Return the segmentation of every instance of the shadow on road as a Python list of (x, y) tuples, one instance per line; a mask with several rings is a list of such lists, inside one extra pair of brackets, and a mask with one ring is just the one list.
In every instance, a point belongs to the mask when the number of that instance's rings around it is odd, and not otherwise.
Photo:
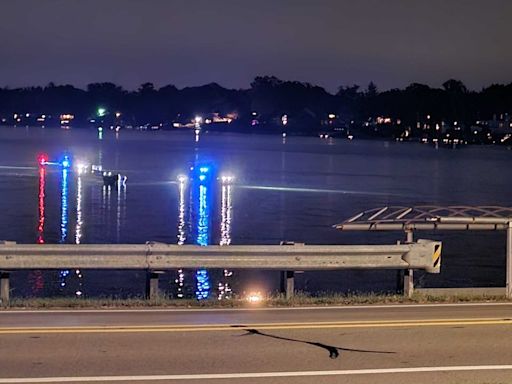
[(355, 349), (333, 346), (318, 342), (314, 342), (303, 340), (284, 337), (273, 335), (266, 333), (260, 331), (256, 329), (252, 329), (245, 327), (242, 325), (233, 325), (232, 328), (240, 328), (248, 332), (240, 336), (257, 335), (262, 336), (285, 341), (288, 341), (306, 344), (318, 347), (327, 350), (329, 353), (329, 358), (334, 359), (338, 358), (340, 356), (340, 352), (347, 352), (368, 353), (389, 354), (393, 354), (397, 352)]

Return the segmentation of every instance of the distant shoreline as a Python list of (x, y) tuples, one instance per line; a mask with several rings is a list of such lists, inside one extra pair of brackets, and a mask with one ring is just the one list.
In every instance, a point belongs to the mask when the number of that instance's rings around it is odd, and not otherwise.
[[(207, 134), (230, 134), (245, 135), (268, 136), (277, 136), (286, 141), (286, 138), (294, 137), (298, 137), (341, 140), (349, 142), (366, 141), (408, 143), (412, 143), (428, 145), (438, 148), (451, 148), (449, 149), (462, 148), (468, 145), (494, 147), (505, 147), (512, 151), (512, 143), (503, 145), (484, 143), (474, 143), (462, 142), (455, 145), (453, 143), (435, 146), (435, 142), (422, 140), (421, 138), (410, 138), (406, 140), (401, 140), (397, 138), (377, 136), (362, 135), (354, 136), (350, 139), (345, 136), (333, 134), (319, 134), (308, 131), (300, 132), (295, 131), (287, 132), (278, 129), (272, 130), (259, 130), (254, 129), (248, 130), (231, 129), (227, 130), (223, 129), (210, 129), (201, 129), (201, 135)], [(33, 126), (0, 125), (0, 130), (17, 129), (32, 129), (58, 131), (66, 132), (71, 131), (87, 131), (96, 133), (98, 128), (92, 127), (71, 127), (64, 129), (62, 127), (54, 126), (47, 127)], [(139, 132), (149, 134), (163, 133), (176, 134), (188, 134), (195, 135), (194, 128), (149, 129), (142, 129), (138, 127), (132, 128), (122, 128), (117, 132)], [(102, 134), (112, 133), (116, 133), (115, 129), (104, 129)]]

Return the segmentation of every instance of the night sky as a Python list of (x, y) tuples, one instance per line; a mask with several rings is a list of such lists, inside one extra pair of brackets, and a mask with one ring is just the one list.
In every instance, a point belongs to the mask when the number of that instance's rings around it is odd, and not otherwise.
[(158, 87), (170, 83), (182, 87), (215, 82), (227, 87), (246, 88), (256, 75), (274, 75), (282, 79), (305, 81), (320, 85), (332, 92), (340, 85), (360, 84), (365, 87), (371, 79), (382, 90), (419, 82), (439, 87), (448, 78), (459, 78), (471, 89), (479, 89), (494, 82), (509, 83), (512, 79), (512, 1), (505, 0), (209, 0), (0, 0), (0, 86), (21, 86), (69, 83), (81, 87), (91, 82), (111, 81), (134, 90), (140, 83), (151, 81)]

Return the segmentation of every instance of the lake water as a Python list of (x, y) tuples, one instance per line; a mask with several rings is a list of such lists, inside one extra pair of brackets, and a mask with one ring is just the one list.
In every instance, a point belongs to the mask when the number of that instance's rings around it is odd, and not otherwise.
[[(388, 205), (510, 205), (510, 160), (512, 152), (503, 147), (468, 147), (457, 149), (436, 149), (424, 144), (254, 135), (203, 133), (196, 139), (193, 131), (177, 132), (105, 131), (101, 140), (94, 130), (69, 130), (2, 127), (0, 133), (0, 238), (25, 243), (143, 243), (147, 241), (199, 244), (278, 244), (282, 240), (318, 244), (393, 243), (404, 238), (403, 233), (346, 233), (333, 230), (333, 225), (363, 210)], [(415, 234), (415, 236), (444, 240), (442, 273), (438, 275), (421, 274), (418, 284), (424, 286), (503, 286), (505, 277), (505, 233), (445, 232)], [(141, 292), (144, 281), (144, 273), (72, 271), (67, 275), (63, 271), (52, 273), (14, 273), (13, 284), (16, 295), (72, 294), (78, 290), (87, 295), (109, 294), (128, 295)], [(392, 271), (344, 271), (299, 274), (296, 283), (297, 288), (308, 292), (362, 290), (394, 290), (397, 274)], [(46, 152), (52, 161), (68, 153), (75, 164), (81, 161), (125, 174), (128, 178), (125, 188), (104, 188), (100, 178), (72, 171), (64, 172), (57, 166), (38, 167), (37, 155)], [(238, 271), (227, 277), (222, 271), (208, 271), (212, 296), (217, 294), (219, 282), (230, 286), (237, 295), (252, 288), (270, 292), (277, 288), (277, 273)], [(176, 295), (178, 271), (169, 271), (162, 280), (160, 287), (172, 295)], [(184, 294), (193, 296), (197, 288), (196, 271), (183, 271)], [(208, 167), (208, 179), (201, 185), (191, 179), (181, 183), (177, 181), (178, 175), (197, 176), (201, 167)], [(235, 176), (234, 184), (223, 186), (220, 177), (227, 174)]]

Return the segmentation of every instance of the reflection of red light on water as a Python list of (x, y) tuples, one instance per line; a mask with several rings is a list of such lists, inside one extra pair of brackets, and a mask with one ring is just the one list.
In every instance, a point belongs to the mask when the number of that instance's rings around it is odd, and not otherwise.
[(44, 289), (44, 280), (43, 276), (42, 271), (38, 270), (34, 271), (31, 271), (28, 278), (31, 286), (32, 294), (36, 294), (40, 292)]
[[(38, 161), (41, 166), (39, 170), (39, 185), (38, 204), (39, 218), (37, 230), (37, 238), (36, 240), (37, 244), (45, 244), (44, 237), (45, 209), (45, 184), (46, 168), (42, 167), (48, 160), (47, 156), (43, 154), (38, 156)], [(44, 287), (44, 279), (42, 271), (37, 270), (30, 272), (29, 277), (29, 281), (32, 289), (32, 293), (36, 294), (42, 291)]]
[(44, 233), (45, 211), (45, 180), (46, 168), (41, 167), (39, 171), (39, 193), (38, 197), (39, 219), (38, 226), (37, 233), (38, 231), (37, 244), (43, 244), (44, 242), (43, 231)]
[(48, 161), (48, 155), (44, 153), (42, 153), (38, 155), (38, 161), (39, 165), (46, 165)]

